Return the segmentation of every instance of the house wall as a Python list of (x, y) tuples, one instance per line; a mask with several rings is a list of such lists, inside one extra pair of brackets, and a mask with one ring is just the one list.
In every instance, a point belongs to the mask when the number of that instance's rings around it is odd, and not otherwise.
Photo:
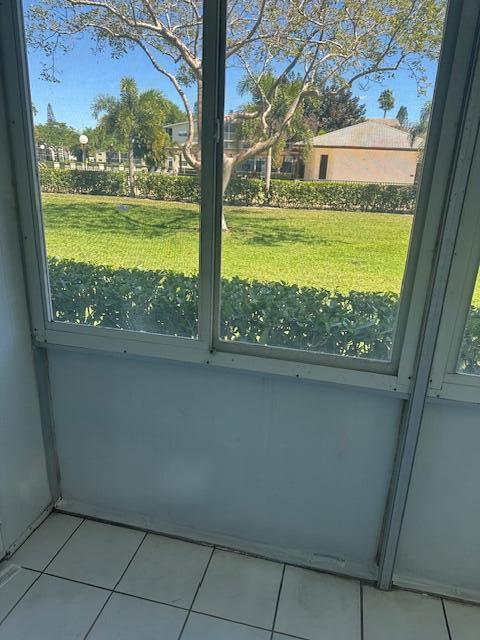
[(311, 152), (310, 156), (305, 165), (304, 180), (318, 180), (321, 155), (328, 155), (327, 180), (337, 181), (394, 183), (413, 184), (415, 176), (418, 154), (417, 150), (391, 150), (314, 147)]
[(7, 136), (1, 76), (0, 78), (0, 308), (0, 557), (25, 531), (41, 514), (51, 501), (46, 465), (42, 433), (40, 405), (36, 381), (18, 231), (15, 198), (12, 184), (11, 157)]

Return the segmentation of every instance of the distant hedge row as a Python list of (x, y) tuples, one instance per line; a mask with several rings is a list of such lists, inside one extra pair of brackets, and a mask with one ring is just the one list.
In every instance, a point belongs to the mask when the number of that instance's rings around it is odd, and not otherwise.
[[(230, 205), (269, 206), (288, 208), (314, 208), (352, 211), (357, 210), (402, 213), (414, 213), (417, 189), (415, 185), (402, 185), (334, 182), (291, 180), (272, 179), (270, 193), (266, 196), (264, 180), (251, 178), (236, 177), (231, 180), (226, 192), (225, 199)], [(95, 195), (128, 196), (128, 178), (126, 172), (114, 171), (89, 171), (58, 169), (41, 165), (39, 170), (42, 190), (49, 193), (79, 193)], [(158, 173), (136, 173), (136, 188), (139, 197), (182, 202), (200, 202), (200, 188), (198, 176), (176, 176)]]
[[(325, 290), (274, 283), (251, 282), (235, 278), (222, 281), (222, 301), (221, 334), (225, 339), (333, 353), (341, 355), (384, 359), (389, 357), (398, 296), (391, 294), (351, 292), (347, 295)], [(53, 307), (56, 320), (78, 323), (191, 337), (196, 336), (198, 324), (198, 279), (168, 271), (148, 271), (137, 269), (116, 269), (54, 258), (49, 260), (49, 268)]]

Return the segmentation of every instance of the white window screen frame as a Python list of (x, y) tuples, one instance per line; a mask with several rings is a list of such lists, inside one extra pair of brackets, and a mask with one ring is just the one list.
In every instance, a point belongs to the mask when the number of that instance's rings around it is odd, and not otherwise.
[[(480, 376), (457, 370), (460, 351), (480, 263), (480, 132), (477, 131), (475, 151), (470, 170), (469, 178), (464, 200), (461, 221), (455, 243), (455, 251), (450, 271), (448, 285), (442, 313), (442, 317), (432, 369), (429, 396), (438, 398), (480, 404)], [(480, 113), (480, 83), (479, 81), (477, 109)]]
[(157, 357), (337, 383), (389, 392), (405, 397), (408, 392), (428, 289), (433, 254), (458, 154), (458, 124), (464, 109), (464, 95), (471, 73), (471, 56), (476, 36), (480, 9), (476, 0), (457, 0), (450, 3), (436, 86), (433, 112), (427, 144), (423, 174), (406, 267), (392, 361), (385, 362), (290, 349), (224, 341), (219, 339), (219, 315), (221, 236), (221, 197), (218, 177), (223, 149), (222, 129), (223, 117), (224, 68), (223, 45), (225, 0), (205, 0), (204, 81), (202, 141), (202, 189), (201, 212), (199, 334), (197, 341), (187, 338), (65, 323), (54, 322), (50, 298), (39, 185), (34, 152), (30, 93), (23, 30), (23, 18), (20, 0), (13, 0), (0, 6), (3, 60), (9, 59), (3, 68), (11, 137), (33, 333), (36, 343), (45, 347), (95, 350), (137, 357)]

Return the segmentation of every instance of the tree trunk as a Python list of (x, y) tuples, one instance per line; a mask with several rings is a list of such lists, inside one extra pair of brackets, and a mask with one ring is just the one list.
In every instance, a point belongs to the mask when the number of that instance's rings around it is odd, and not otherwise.
[(135, 167), (134, 158), (133, 145), (131, 141), (128, 150), (128, 160), (129, 182), (129, 189), (130, 197), (135, 198)]
[(197, 82), (197, 145), (201, 152), (200, 146), (201, 140), (202, 121), (203, 102), (202, 97), (203, 99), (203, 81), (199, 79)]
[[(227, 187), (231, 178), (233, 168), (233, 164), (229, 159), (224, 159), (223, 165), (222, 188), (222, 199), (224, 200)], [(222, 210), (222, 232), (228, 232), (230, 231), (227, 224), (223, 207)]]
[(265, 167), (265, 191), (268, 198), (270, 191), (271, 182), (272, 164), (272, 147), (270, 147), (267, 152)]

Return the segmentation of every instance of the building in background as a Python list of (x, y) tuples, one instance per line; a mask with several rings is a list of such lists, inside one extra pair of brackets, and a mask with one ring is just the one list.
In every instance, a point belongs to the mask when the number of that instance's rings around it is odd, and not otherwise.
[[(369, 119), (364, 122), (314, 137), (312, 141), (312, 150), (306, 162), (303, 176), (305, 180), (319, 180), (380, 183), (413, 184), (416, 178), (420, 150), (424, 144), (424, 138), (416, 137), (413, 141), (410, 132), (400, 129), (398, 121), (390, 119)], [(301, 147), (301, 142), (295, 146)]]

